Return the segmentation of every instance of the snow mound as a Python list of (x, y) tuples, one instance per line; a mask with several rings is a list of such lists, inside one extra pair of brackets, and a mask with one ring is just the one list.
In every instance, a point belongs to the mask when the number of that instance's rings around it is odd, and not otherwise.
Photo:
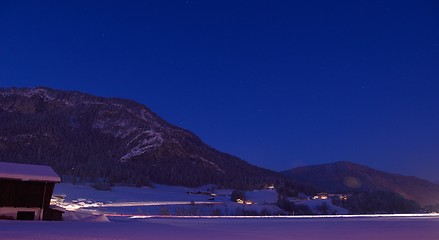
[(63, 220), (66, 221), (74, 221), (93, 222), (110, 222), (110, 220), (103, 214), (96, 214), (88, 212), (70, 211), (66, 211), (63, 215)]

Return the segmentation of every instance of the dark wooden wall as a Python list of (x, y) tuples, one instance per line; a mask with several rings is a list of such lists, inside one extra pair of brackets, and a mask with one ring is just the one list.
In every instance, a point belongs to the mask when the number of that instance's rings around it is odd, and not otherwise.
[[(24, 181), (4, 179), (0, 179), (0, 207), (36, 207), (41, 208), (42, 206), (45, 208), (49, 207), (51, 197), (54, 189), (54, 183), (50, 183), (30, 181)], [(46, 192), (44, 189), (46, 185)], [(44, 200), (44, 207), (43, 204), (43, 198)]]

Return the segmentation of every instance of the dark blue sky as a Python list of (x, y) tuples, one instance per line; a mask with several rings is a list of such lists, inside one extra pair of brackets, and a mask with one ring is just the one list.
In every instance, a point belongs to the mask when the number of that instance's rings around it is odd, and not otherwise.
[(191, 1), (4, 1), (0, 2), (0, 87), (21, 87), (46, 86), (58, 89), (77, 90), (103, 96), (129, 98), (141, 102), (170, 122), (193, 131), (211, 146), (238, 156), (251, 163), (275, 170), (283, 170), (302, 165), (348, 160), (387, 171), (408, 175), (414, 175), (437, 181), (439, 165), (439, 1), (428, 1)]

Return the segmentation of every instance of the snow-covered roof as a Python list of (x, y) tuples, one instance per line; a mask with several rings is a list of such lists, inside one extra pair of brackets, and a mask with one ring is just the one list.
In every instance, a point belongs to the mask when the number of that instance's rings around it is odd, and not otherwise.
[(61, 182), (60, 178), (52, 168), (48, 166), (41, 165), (21, 164), (4, 162), (0, 162), (0, 178), (12, 179), (16, 179), (24, 181), (33, 181), (56, 182)]

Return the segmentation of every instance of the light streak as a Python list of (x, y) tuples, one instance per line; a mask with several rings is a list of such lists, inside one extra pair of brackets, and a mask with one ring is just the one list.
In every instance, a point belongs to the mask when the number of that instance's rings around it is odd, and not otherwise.
[(439, 218), (439, 213), (419, 214), (376, 214), (354, 215), (293, 215), (295, 216), (287, 215), (258, 216), (187, 216), (165, 215), (152, 215), (130, 214), (105, 213), (106, 216), (111, 217), (128, 217), (134, 219), (160, 218), (167, 218), (190, 219), (313, 219), (320, 218), (318, 219), (331, 218), (331, 219), (338, 218), (406, 218), (404, 217), (411, 218), (415, 217), (422, 218)]

